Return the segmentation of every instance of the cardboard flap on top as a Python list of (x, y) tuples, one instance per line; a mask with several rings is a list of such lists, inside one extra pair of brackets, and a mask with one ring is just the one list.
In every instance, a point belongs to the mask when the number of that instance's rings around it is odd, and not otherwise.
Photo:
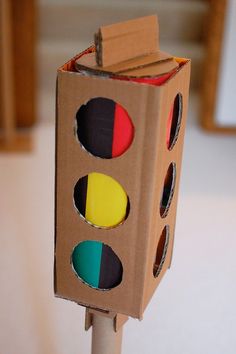
[(96, 56), (95, 52), (90, 53), (82, 56), (75, 62), (75, 66), (78, 71), (82, 71), (84, 70), (97, 73), (101, 72), (109, 74), (116, 74), (139, 77), (142, 76), (149, 76), (153, 75), (157, 76), (175, 69), (178, 67), (178, 64), (174, 58), (170, 55), (161, 51), (159, 51), (148, 55), (137, 58), (133, 58), (126, 61), (115, 64), (110, 66), (104, 67), (97, 65), (95, 56)]
[(115, 24), (101, 27), (95, 35), (95, 41), (97, 60), (98, 65), (105, 67), (124, 61), (128, 60), (132, 58), (150, 54), (159, 51), (159, 41), (158, 43), (159, 35), (158, 20), (156, 15), (152, 15)]
[(157, 16), (146, 16), (138, 19), (103, 27), (101, 27), (95, 37), (95, 48), (90, 54), (83, 55), (76, 61), (75, 66), (78, 71), (86, 71), (97, 74), (117, 74), (132, 77), (157, 76), (171, 71), (177, 68), (178, 64), (172, 56), (159, 50), (158, 35), (158, 23)]

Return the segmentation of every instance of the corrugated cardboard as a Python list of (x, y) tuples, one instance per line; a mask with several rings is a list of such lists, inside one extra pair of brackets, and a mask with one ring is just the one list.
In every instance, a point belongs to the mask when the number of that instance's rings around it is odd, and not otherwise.
[[(141, 319), (144, 311), (152, 295), (170, 264), (173, 245), (179, 182), (180, 176), (182, 151), (187, 111), (190, 70), (190, 60), (174, 58), (180, 63), (179, 69), (161, 86), (156, 86), (124, 80), (115, 80), (108, 76), (98, 75), (84, 75), (76, 71), (75, 64), (82, 54), (79, 54), (58, 70), (57, 89), (56, 171), (55, 256), (55, 295), (74, 301), (84, 306), (127, 315)], [(76, 114), (80, 107), (91, 99), (97, 97), (103, 97), (111, 99), (123, 106), (131, 118), (135, 129), (135, 135), (131, 146), (122, 156), (112, 159), (103, 159), (94, 157), (82, 148), (74, 134), (75, 120)], [(73, 191), (77, 180), (91, 172), (97, 172), (109, 175), (119, 182), (125, 190), (129, 198), (130, 206), (130, 212), (124, 223), (114, 228), (108, 230), (95, 228), (84, 221), (75, 210), (73, 203)], [(74, 248), (77, 244), (86, 240), (97, 240), (109, 245), (123, 263), (123, 278), (120, 285), (108, 291), (97, 290), (83, 283), (73, 272), (71, 262), (71, 255)], [(175, 98), (179, 92), (182, 96), (182, 118), (178, 138), (173, 148), (169, 150), (166, 143), (166, 134), (168, 117)], [(165, 178), (169, 165), (173, 162), (176, 166), (176, 180), (172, 201), (166, 217), (161, 217), (160, 206)], [(157, 278), (153, 274), (153, 270), (158, 242), (165, 224), (169, 226), (170, 236), (165, 260)], [(89, 48), (85, 53), (91, 52), (94, 48)]]
[(128, 316), (121, 314), (114, 313), (110, 312), (109, 313), (105, 313), (99, 310), (95, 310), (90, 308), (86, 308), (85, 319), (85, 330), (88, 331), (93, 324), (93, 316), (95, 315), (100, 316), (104, 316), (113, 319), (113, 324), (115, 333), (116, 332), (118, 332), (128, 320)]
[(109, 65), (112, 65), (126, 60), (156, 52), (159, 47), (159, 32), (157, 16), (152, 15), (111, 25), (101, 27), (95, 37), (97, 60), (98, 65), (105, 67)]
[(110, 74), (114, 73), (131, 77), (138, 77), (154, 75), (157, 76), (164, 73), (168, 72), (174, 69), (178, 66), (176, 62), (172, 56), (166, 53), (161, 51), (148, 55), (137, 58), (135, 58), (113, 65), (105, 67), (97, 66), (95, 58), (95, 48), (91, 53), (82, 56), (76, 61), (75, 65), (78, 71), (85, 70), (90, 72), (99, 74), (103, 73), (106, 74)]

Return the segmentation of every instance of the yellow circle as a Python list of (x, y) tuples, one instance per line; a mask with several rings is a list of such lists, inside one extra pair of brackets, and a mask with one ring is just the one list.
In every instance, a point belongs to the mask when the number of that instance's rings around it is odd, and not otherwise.
[[(87, 187), (86, 200), (84, 214), (85, 219), (90, 223), (96, 226), (100, 227), (109, 228), (114, 227), (118, 225), (124, 221), (127, 215), (128, 198), (126, 193), (120, 184), (116, 180), (109, 176), (104, 174), (94, 172), (87, 175)], [(83, 193), (78, 193), (78, 198), (83, 197)], [(75, 200), (75, 205), (77, 204)]]

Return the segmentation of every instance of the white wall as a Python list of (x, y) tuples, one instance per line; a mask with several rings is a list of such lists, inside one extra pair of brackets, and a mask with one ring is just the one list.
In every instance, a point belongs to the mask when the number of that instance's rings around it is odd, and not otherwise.
[(228, 6), (226, 16), (224, 39), (222, 47), (222, 55), (221, 62), (220, 75), (216, 105), (216, 122), (220, 125), (228, 126), (232, 125), (236, 126), (236, 111), (235, 106), (236, 98), (236, 0), (228, 0)]

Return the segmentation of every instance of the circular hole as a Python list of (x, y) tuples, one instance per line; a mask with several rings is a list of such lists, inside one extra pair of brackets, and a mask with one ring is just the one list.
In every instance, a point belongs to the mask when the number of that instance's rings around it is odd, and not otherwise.
[(167, 123), (167, 130), (166, 141), (168, 149), (171, 150), (174, 146), (177, 140), (180, 128), (182, 116), (182, 100), (183, 102), (182, 94), (178, 93), (175, 98), (170, 111)]
[(79, 179), (74, 188), (74, 204), (77, 210), (86, 221), (94, 226), (105, 228), (112, 228), (122, 223), (127, 218), (129, 211), (129, 201), (126, 193), (120, 184), (116, 180), (109, 176), (104, 174), (93, 172)]
[(163, 230), (160, 237), (157, 247), (156, 255), (154, 264), (153, 269), (153, 274), (155, 278), (159, 275), (163, 266), (166, 256), (168, 247), (169, 239), (169, 227), (170, 226), (166, 225)]
[(126, 110), (119, 104), (110, 99), (99, 97), (90, 100), (85, 104), (80, 107), (76, 115), (76, 134), (78, 139), (84, 148), (93, 155), (102, 158), (106, 158), (108, 159), (120, 156), (127, 150), (133, 141), (134, 133), (134, 128), (131, 120)]
[(166, 217), (168, 213), (173, 196), (174, 192), (176, 177), (176, 164), (172, 162), (169, 166), (167, 171), (164, 183), (160, 206), (160, 214), (162, 218)]
[(72, 267), (77, 276), (85, 283), (91, 287), (102, 290), (108, 290), (113, 288), (119, 285), (122, 281), (123, 269), (121, 262), (118, 257), (110, 247), (102, 242), (88, 240), (90, 241), (84, 241), (78, 244), (74, 249), (72, 253), (71, 259)]

